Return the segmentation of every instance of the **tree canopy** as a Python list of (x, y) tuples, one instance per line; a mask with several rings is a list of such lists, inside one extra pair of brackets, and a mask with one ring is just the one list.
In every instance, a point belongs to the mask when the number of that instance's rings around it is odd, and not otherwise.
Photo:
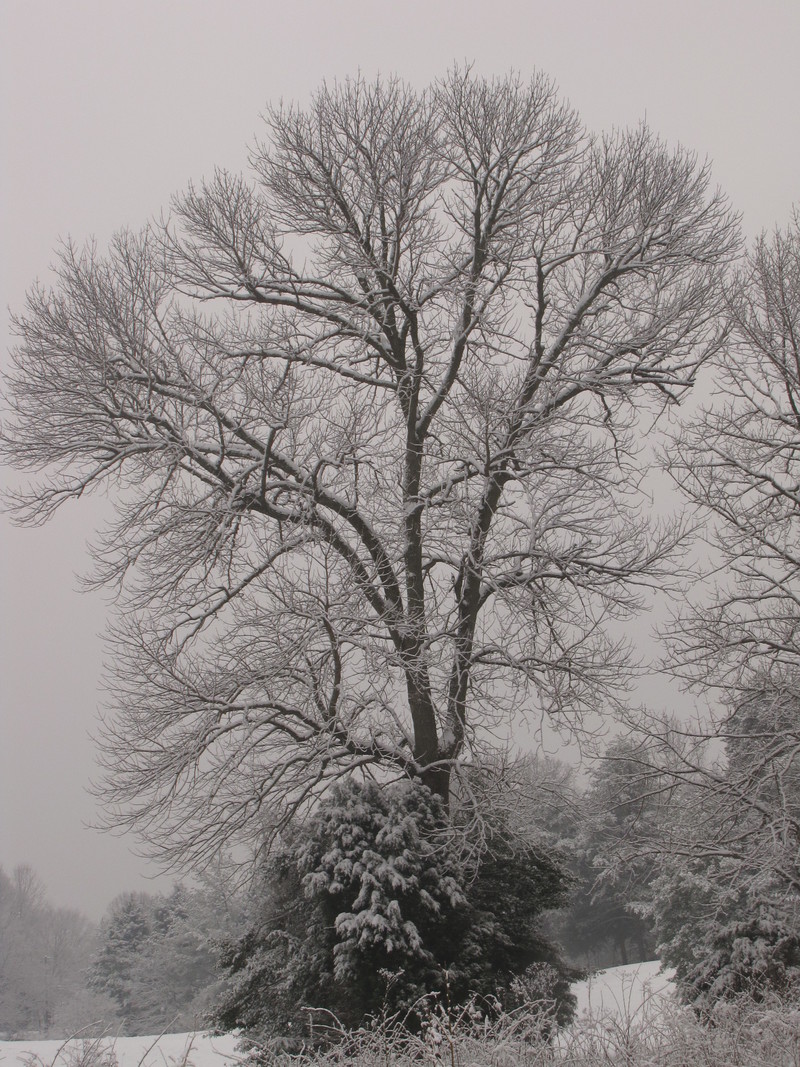
[(800, 510), (800, 213), (796, 212), (788, 228), (761, 235), (728, 292), (726, 304), (731, 336), (712, 362), (715, 396), (676, 440), (671, 453), (670, 471), (686, 498), (700, 509), (713, 554), (712, 588), (698, 584), (699, 594), (690, 598), (674, 629), (672, 663), (692, 682), (719, 692), (733, 704), (770, 686), (791, 688), (797, 675), (799, 651), (798, 625)]
[(724, 270), (737, 248), (735, 220), (692, 154), (666, 146), (645, 128), (591, 137), (546, 78), (485, 80), (456, 69), (421, 93), (395, 80), (324, 85), (308, 106), (271, 108), (247, 178), (221, 171), (175, 198), (168, 215), (139, 233), (120, 232), (103, 255), (94, 247), (62, 249), (54, 288), (35, 287), (21, 316), (1, 453), (20, 468), (44, 473), (16, 498), (22, 521), (44, 522), (65, 502), (102, 487), (114, 496), (116, 516), (95, 547), (96, 580), (119, 590), (119, 610), (111, 639), (103, 795), (115, 824), (135, 827), (164, 859), (204, 858), (238, 833), (261, 835), (334, 780), (359, 769), (419, 778), (446, 800), (451, 772), (515, 713), (552, 714), (570, 721), (608, 701), (625, 676), (626, 649), (605, 624), (637, 608), (637, 585), (665, 580), (680, 531), (648, 524), (642, 509), (636, 417), (679, 399), (723, 338), (718, 313)]

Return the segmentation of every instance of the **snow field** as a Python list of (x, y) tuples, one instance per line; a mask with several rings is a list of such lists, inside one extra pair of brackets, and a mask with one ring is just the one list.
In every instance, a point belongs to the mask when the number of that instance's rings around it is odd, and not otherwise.
[(157, 1067), (222, 1067), (241, 1062), (241, 1056), (236, 1052), (237, 1036), (233, 1034), (218, 1036), (200, 1033), (166, 1034), (162, 1036), (110, 1037), (102, 1039), (69, 1040), (0, 1041), (0, 1067), (84, 1067), (82, 1051), (101, 1040), (107, 1056), (103, 1058), (107, 1067)]
[(600, 971), (572, 987), (577, 999), (576, 1020), (585, 1017), (599, 1018), (608, 1016), (633, 1020), (645, 1014), (658, 1013), (659, 1009), (673, 1000), (675, 989), (672, 970), (661, 971), (660, 961), (654, 960)]
[[(650, 1018), (672, 1000), (674, 988), (669, 972), (661, 973), (659, 960), (608, 969), (576, 984), (574, 989), (577, 999), (577, 1019), (624, 1019), (641, 1022), (644, 1017)], [(145, 1037), (109, 1037), (101, 1040), (107, 1051), (104, 1067), (225, 1067), (242, 1062), (236, 1049), (237, 1037), (231, 1034), (215, 1036), (199, 1032)], [(97, 1057), (92, 1065), (82, 1054), (84, 1048), (96, 1045), (98, 1039), (74, 1039), (66, 1042), (58, 1040), (0, 1041), (0, 1067), (96, 1067)]]

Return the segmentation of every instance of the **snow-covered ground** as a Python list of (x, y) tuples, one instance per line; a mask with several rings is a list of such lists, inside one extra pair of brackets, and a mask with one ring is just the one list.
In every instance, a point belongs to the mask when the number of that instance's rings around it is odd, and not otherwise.
[[(223, 1067), (240, 1062), (241, 1058), (236, 1051), (237, 1038), (233, 1035), (213, 1036), (203, 1033), (166, 1034), (160, 1037), (108, 1037), (101, 1042), (110, 1054), (104, 1058), (107, 1067), (158, 1067)], [(75, 1040), (66, 1043), (58, 1040), (0, 1041), (0, 1067), (87, 1067), (88, 1062), (97, 1063), (97, 1058), (81, 1054), (97, 1043), (95, 1039), (85, 1041)]]
[[(607, 1017), (623, 1017), (640, 1020), (658, 1012), (659, 1005), (670, 1001), (674, 990), (670, 972), (660, 973), (660, 962), (652, 961), (603, 971), (575, 985), (578, 1016)], [(121, 1037), (104, 1039), (104, 1046), (113, 1054), (106, 1058), (105, 1067), (228, 1067), (242, 1061), (236, 1050), (237, 1038), (232, 1035), (213, 1037), (203, 1033), (171, 1034), (160, 1037)], [(83, 1047), (81, 1041), (0, 1041), (0, 1067), (86, 1067), (90, 1057), (81, 1058)]]
[(661, 971), (660, 961), (657, 960), (612, 968), (597, 973), (575, 985), (572, 989), (577, 998), (577, 1016), (613, 1016), (631, 1019), (658, 1011), (659, 1005), (672, 1000), (675, 989), (672, 970)]

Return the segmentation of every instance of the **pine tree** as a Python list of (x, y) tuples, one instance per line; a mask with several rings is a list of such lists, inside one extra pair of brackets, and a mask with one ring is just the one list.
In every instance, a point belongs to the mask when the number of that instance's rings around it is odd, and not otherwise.
[(230, 945), (224, 961), (233, 980), (217, 1011), (217, 1024), (226, 1028), (241, 1026), (261, 1042), (303, 1030), (304, 1006), (331, 1011), (346, 1025), (360, 1025), (370, 1016), (399, 1014), (407, 1025), (418, 1023), (422, 1003), (433, 997), (451, 1006), (474, 996), (510, 998), (513, 980), (534, 963), (547, 964), (554, 977), (561, 1016), (569, 1013), (568, 979), (557, 952), (537, 926), (542, 912), (562, 899), (566, 878), (559, 864), (529, 848), (513, 847), (513, 835), (497, 831), (489, 835), (479, 862), (467, 865), (440, 799), (417, 781), (386, 787), (353, 781), (337, 786), (306, 823), (303, 831), (268, 861), (261, 887), (263, 902), (258, 920), (244, 937)]
[(91, 989), (113, 998), (128, 1034), (195, 1029), (203, 1003), (203, 992), (213, 986), (217, 979), (216, 949), (202, 928), (195, 901), (199, 893), (177, 886), (169, 895), (125, 894), (115, 900), (101, 929), (101, 946), (94, 959), (90, 979)]

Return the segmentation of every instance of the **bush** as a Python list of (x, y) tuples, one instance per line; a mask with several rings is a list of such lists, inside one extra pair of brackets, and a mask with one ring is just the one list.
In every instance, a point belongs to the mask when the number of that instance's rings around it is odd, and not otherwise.
[(786, 922), (786, 914), (774, 911), (764, 896), (735, 884), (731, 874), (715, 862), (695, 863), (691, 866), (666, 873), (655, 881), (652, 909), (655, 918), (660, 957), (665, 964), (675, 968), (677, 985), (682, 999), (700, 1013), (708, 1015), (718, 1002), (733, 1001), (745, 995), (756, 1003), (775, 995), (800, 997), (800, 936), (797, 929)]
[(246, 936), (228, 945), (222, 962), (233, 979), (216, 1012), (215, 1023), (225, 1029), (241, 1027), (256, 1040), (294, 1043), (307, 1024), (308, 1008), (325, 1009), (346, 1028), (362, 1025), (370, 1018), (402, 1018), (406, 1027), (419, 1031), (432, 997), (448, 1011), (477, 997), (488, 1011), (521, 995), (515, 981), (534, 964), (548, 965), (539, 975), (559, 1021), (570, 1015), (569, 975), (557, 952), (537, 928), (540, 914), (560, 901), (567, 881), (558, 863), (528, 848), (515, 847), (510, 834), (492, 833), (478, 862), (470, 867), (463, 861), (457, 835), (447, 823), (441, 801), (417, 781), (387, 787), (351, 782), (337, 786), (293, 839), (270, 857), (260, 882), (261, 912)]

